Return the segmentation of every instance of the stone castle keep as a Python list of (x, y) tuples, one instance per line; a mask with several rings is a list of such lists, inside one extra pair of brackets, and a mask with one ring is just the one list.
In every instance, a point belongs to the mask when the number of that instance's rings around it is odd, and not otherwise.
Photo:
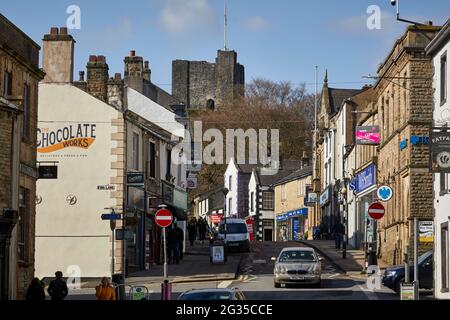
[(237, 53), (234, 51), (227, 51), (219, 50), (215, 63), (200, 61), (174, 60), (172, 67), (172, 93), (174, 97), (189, 108), (196, 109), (217, 109), (233, 102), (236, 97), (244, 95), (245, 77), (244, 66), (237, 62)]

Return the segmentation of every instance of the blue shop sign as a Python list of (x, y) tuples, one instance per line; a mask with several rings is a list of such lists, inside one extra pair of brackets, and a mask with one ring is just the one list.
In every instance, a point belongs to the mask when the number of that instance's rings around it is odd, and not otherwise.
[(376, 184), (375, 165), (376, 164), (372, 164), (357, 175), (356, 180), (356, 193), (359, 194), (365, 191), (370, 188)]
[(282, 215), (278, 215), (277, 217), (277, 221), (281, 222), (282, 221), (286, 221), (290, 219), (302, 216), (308, 216), (308, 208), (301, 208), (303, 209), (294, 210)]

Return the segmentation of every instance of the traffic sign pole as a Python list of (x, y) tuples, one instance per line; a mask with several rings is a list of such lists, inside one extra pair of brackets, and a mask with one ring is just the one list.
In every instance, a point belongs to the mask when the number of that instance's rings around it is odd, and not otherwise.
[(163, 233), (164, 251), (164, 280), (165, 282), (168, 278), (167, 265), (167, 250), (166, 233), (166, 228), (163, 228)]

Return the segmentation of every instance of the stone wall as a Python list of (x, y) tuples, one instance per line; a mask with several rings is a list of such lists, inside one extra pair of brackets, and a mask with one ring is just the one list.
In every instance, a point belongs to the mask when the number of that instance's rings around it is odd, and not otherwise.
[[(401, 263), (406, 246), (409, 245), (410, 253), (412, 258), (414, 239), (412, 235), (413, 225), (413, 218), (431, 220), (433, 216), (433, 187), (432, 176), (429, 171), (429, 145), (421, 140), (418, 144), (412, 145), (411, 136), (429, 137), (429, 127), (432, 122), (432, 110), (433, 102), (431, 77), (433, 73), (432, 62), (423, 55), (426, 44), (415, 40), (423, 38), (414, 36), (415, 30), (408, 29), (407, 34), (397, 43), (392, 52), (396, 53), (386, 59), (393, 62), (392, 64), (385, 62), (384, 67), (379, 70), (380, 76), (399, 79), (393, 82), (381, 80), (376, 87), (378, 107), (383, 136), (382, 141), (378, 154), (379, 167), (378, 182), (392, 187), (394, 191), (394, 196), (386, 205), (386, 215), (379, 224), (380, 253), (383, 260), (390, 265)], [(419, 244), (419, 253), (423, 253), (432, 248), (432, 244)], [(405, 148), (400, 148), (400, 142), (406, 143)]]
[(11, 164), (12, 137), (13, 117), (11, 113), (4, 111), (0, 109), (0, 187), (0, 211), (4, 208), (11, 208)]
[(233, 102), (236, 97), (244, 94), (245, 80), (245, 75), (244, 66), (237, 63), (237, 53), (234, 51), (223, 51), (219, 50), (217, 56), (215, 63), (203, 61), (196, 61), (174, 60), (172, 64), (172, 93), (175, 98), (181, 102), (186, 104), (189, 108), (200, 109), (205, 109), (212, 106), (212, 101), (216, 109), (227, 105)]

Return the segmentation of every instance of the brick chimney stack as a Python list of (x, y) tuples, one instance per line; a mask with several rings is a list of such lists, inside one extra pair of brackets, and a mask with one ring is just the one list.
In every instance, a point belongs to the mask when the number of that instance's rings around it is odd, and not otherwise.
[(124, 58), (125, 70), (124, 75), (125, 83), (131, 88), (143, 94), (144, 65), (143, 62), (143, 58), (140, 56), (136, 56), (136, 52), (132, 49), (129, 56)]
[(73, 83), (74, 58), (74, 47), (75, 41), (72, 36), (68, 34), (68, 30), (64, 27), (59, 29), (56, 27), (52, 27), (49, 34), (44, 35), (43, 44), (43, 68), (46, 73), (43, 83)]
[(93, 55), (89, 57), (89, 61), (87, 64), (87, 92), (100, 99), (103, 101), (107, 102), (108, 98), (108, 87), (109, 73), (108, 75), (109, 68), (106, 62), (106, 58), (103, 56), (97, 56)]
[(108, 82), (108, 104), (114, 106), (120, 110), (123, 110), (124, 104), (124, 82), (120, 73), (115, 73), (114, 77), (111, 77)]
[(144, 64), (143, 79), (149, 82), (151, 82), (151, 70), (149, 66), (149, 61), (145, 61)]

